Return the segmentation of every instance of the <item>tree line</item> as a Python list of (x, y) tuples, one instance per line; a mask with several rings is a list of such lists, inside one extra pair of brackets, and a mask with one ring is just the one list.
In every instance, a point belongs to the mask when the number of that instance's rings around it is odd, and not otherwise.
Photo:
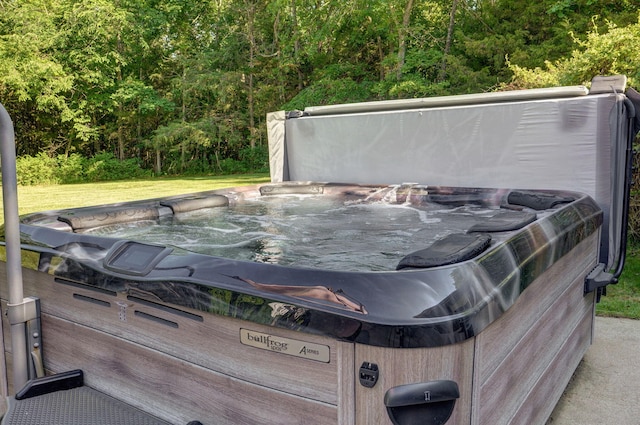
[(638, 8), (632, 0), (541, 0), (534, 2), (511, 0), (0, 0), (0, 99), (15, 120), (18, 155), (57, 157), (111, 155), (118, 160), (133, 160), (158, 174), (199, 173), (246, 171), (266, 167), (266, 112), (323, 104), (455, 94), (550, 85), (587, 83), (596, 74), (625, 73), (633, 86), (640, 79)]

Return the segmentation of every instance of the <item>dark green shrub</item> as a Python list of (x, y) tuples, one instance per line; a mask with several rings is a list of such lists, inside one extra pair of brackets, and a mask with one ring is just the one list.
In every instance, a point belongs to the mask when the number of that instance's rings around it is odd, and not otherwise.
[(89, 181), (93, 182), (126, 179), (148, 177), (152, 174), (150, 170), (144, 170), (140, 165), (137, 159), (132, 159), (118, 160), (111, 152), (104, 152), (86, 160), (85, 175), (85, 181)]
[[(149, 177), (153, 176), (153, 170), (143, 168), (140, 161), (134, 158), (123, 160), (117, 159), (112, 153), (104, 152), (87, 159), (79, 154), (61, 155), (52, 159), (43, 152), (34, 157), (28, 156), (19, 157), (17, 161), (18, 173), (18, 184), (23, 185), (59, 184), (121, 180)], [(236, 158), (229, 157), (216, 162), (213, 155), (205, 155), (187, 160), (182, 170), (180, 157), (174, 153), (165, 160), (163, 169), (169, 174), (194, 175), (221, 174), (238, 174), (250, 172), (268, 172), (269, 168), (267, 146), (258, 146), (254, 148), (247, 147), (240, 150)]]
[(212, 167), (207, 158), (196, 158), (186, 162), (184, 170), (181, 174), (193, 176), (200, 175), (210, 174), (212, 171)]
[(16, 163), (17, 181), (19, 185), (57, 184), (61, 182), (57, 172), (57, 163), (55, 159), (48, 156), (42, 152), (35, 157), (29, 156), (22, 156), (16, 159)]
[(268, 146), (260, 145), (253, 148), (247, 147), (240, 150), (239, 155), (240, 160), (246, 169), (245, 172), (269, 172), (269, 159)]
[(242, 162), (235, 159), (230, 158), (226, 158), (220, 161), (221, 174), (237, 174), (246, 173), (247, 169), (246, 165)]
[(57, 162), (57, 174), (61, 183), (78, 183), (83, 182), (85, 178), (85, 174), (84, 172), (87, 160), (79, 154), (75, 153), (68, 156), (60, 155), (56, 158)]
[(141, 168), (137, 159), (118, 160), (110, 153), (102, 153), (90, 158), (85, 158), (78, 154), (72, 154), (68, 156), (61, 155), (54, 159), (43, 153), (39, 153), (36, 157), (24, 156), (17, 158), (17, 180), (19, 185), (34, 185), (105, 181), (112, 180), (130, 179), (152, 176), (152, 171)]

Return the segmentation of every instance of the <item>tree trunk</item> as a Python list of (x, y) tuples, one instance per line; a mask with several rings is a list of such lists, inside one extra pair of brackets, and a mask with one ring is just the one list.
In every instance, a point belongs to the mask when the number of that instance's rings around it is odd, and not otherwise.
[(382, 40), (380, 36), (378, 36), (377, 39), (378, 54), (379, 58), (378, 62), (379, 72), (379, 81), (383, 81), (385, 77), (384, 56), (384, 52), (382, 46)]
[(292, 20), (294, 43), (294, 59), (296, 64), (298, 81), (297, 82), (297, 88), (300, 92), (303, 88), (303, 76), (301, 68), (300, 59), (300, 39), (297, 20), (296, 0), (291, 0), (291, 8)]
[[(181, 119), (183, 126), (187, 123), (187, 112), (186, 105), (187, 101), (186, 90), (186, 76), (187, 72), (186, 67), (183, 67), (182, 82), (182, 87), (181, 98), (182, 102), (181, 111)], [(185, 155), (186, 149), (184, 140), (180, 140), (180, 152), (181, 150), (180, 159), (180, 167), (181, 173), (185, 168)]]
[(439, 81), (442, 82), (446, 79), (446, 65), (447, 57), (450, 51), (455, 23), (455, 15), (457, 7), (458, 0), (453, 0), (451, 9), (450, 14), (450, 18), (444, 50), (440, 73), (439, 77)]
[(253, 150), (255, 146), (255, 135), (256, 131), (255, 127), (253, 82), (256, 50), (256, 44), (254, 31), (255, 9), (255, 4), (251, 3), (247, 5), (247, 27), (249, 43), (249, 72), (247, 77), (248, 85), (248, 112), (250, 141), (250, 146)]
[(405, 6), (403, 17), (402, 24), (399, 30), (398, 60), (396, 75), (397, 80), (400, 81), (402, 78), (402, 71), (404, 66), (406, 54), (406, 39), (410, 22), (410, 18), (413, 5), (413, 0), (409, 0)]
[[(125, 159), (124, 125), (123, 121), (124, 113), (124, 109), (122, 103), (118, 103), (118, 112), (117, 116), (118, 124), (117, 136), (118, 146), (118, 157), (121, 161)], [(117, 71), (117, 79), (118, 85), (122, 84), (123, 79), (121, 66), (118, 66)], [(117, 37), (117, 47), (120, 54), (123, 50), (122, 42), (120, 33)]]
[(124, 127), (122, 117), (124, 113), (122, 105), (118, 105), (118, 114), (119, 120), (117, 133), (118, 149), (118, 158), (123, 161), (125, 158), (124, 149), (125, 151), (124, 140)]
[(161, 173), (162, 168), (161, 157), (161, 151), (160, 149), (156, 149), (155, 152), (156, 153), (155, 158), (155, 167), (154, 165), (156, 175), (160, 175)]

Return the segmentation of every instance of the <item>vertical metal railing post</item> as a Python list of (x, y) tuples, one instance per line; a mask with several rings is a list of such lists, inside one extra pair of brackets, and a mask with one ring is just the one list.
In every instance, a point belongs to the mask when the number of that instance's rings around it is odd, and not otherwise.
[[(22, 278), (20, 237), (17, 192), (16, 157), (14, 127), (11, 119), (4, 106), (0, 103), (0, 161), (1, 165), (6, 251), (7, 260), (6, 265), (7, 282), (9, 293), (8, 301), (9, 305), (22, 305), (24, 298)], [(21, 389), (26, 383), (28, 379), (26, 336), (24, 323), (11, 323), (12, 356), (13, 360), (13, 385), (14, 391)]]

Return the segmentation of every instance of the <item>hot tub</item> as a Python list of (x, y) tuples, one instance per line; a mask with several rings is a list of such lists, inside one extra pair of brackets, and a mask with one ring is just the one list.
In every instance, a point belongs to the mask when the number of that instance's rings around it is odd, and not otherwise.
[[(206, 424), (473, 424), (544, 424), (592, 341), (595, 304), (623, 268), (631, 142), (639, 125), (633, 100), (640, 97), (616, 77), (593, 80), (591, 88), (577, 87), (309, 108), (303, 110), (268, 114), (271, 184), (234, 188), (168, 198), (32, 214), (21, 218), (20, 233), (25, 294), (40, 300), (42, 331), (28, 333), (31, 368), (41, 362), (49, 373), (82, 368), (87, 385), (174, 424), (197, 419)], [(3, 319), (6, 362), (13, 362), (7, 321)], [(5, 309), (8, 289), (2, 284), (0, 296)]]
[[(593, 314), (593, 296), (582, 297), (582, 278), (595, 264), (603, 213), (591, 197), (574, 192), (434, 187), (419, 185), (374, 186), (337, 184), (287, 183), (237, 188), (133, 203), (40, 213), (21, 218), (22, 248), (32, 253), (34, 274), (26, 283), (29, 292), (44, 300), (46, 352), (51, 370), (63, 369), (87, 355), (87, 362), (103, 361), (118, 370), (131, 368), (131, 355), (113, 356), (111, 339), (181, 359), (200, 368), (202, 374), (230, 380), (250, 396), (300, 404), (298, 413), (314, 423), (344, 423), (340, 415), (355, 415), (357, 423), (381, 423), (386, 408), (404, 411), (407, 395), (428, 391), (434, 403), (421, 402), (421, 407), (454, 415), (453, 424), (469, 420), (475, 396), (480, 417), (494, 414), (509, 386), (488, 391), (484, 387), (511, 378), (512, 367), (540, 369), (553, 374), (562, 345), (577, 344), (581, 353), (590, 341), (573, 335), (575, 327), (590, 326)], [(209, 402), (205, 419), (247, 414), (247, 424), (272, 418), (282, 408)], [(540, 344), (538, 327), (565, 335), (556, 344)], [(56, 333), (65, 326), (80, 338), (72, 343)], [(85, 338), (98, 331), (99, 339), (89, 344)], [(522, 312), (510, 309), (526, 302)], [(508, 342), (493, 341), (496, 333)], [(310, 415), (308, 403), (319, 416)], [(559, 324), (550, 317), (563, 316)]]
[(460, 342), (478, 334), (512, 305), (523, 290), (553, 264), (601, 228), (602, 212), (590, 197), (570, 192), (449, 188), (409, 185), (382, 187), (306, 183), (254, 186), (129, 204), (40, 213), (22, 218), (22, 242), (40, 253), (37, 269), (55, 276), (58, 282), (66, 281), (113, 292), (132, 293), (151, 302), (161, 302), (209, 313), (371, 345), (395, 348), (433, 347)]

